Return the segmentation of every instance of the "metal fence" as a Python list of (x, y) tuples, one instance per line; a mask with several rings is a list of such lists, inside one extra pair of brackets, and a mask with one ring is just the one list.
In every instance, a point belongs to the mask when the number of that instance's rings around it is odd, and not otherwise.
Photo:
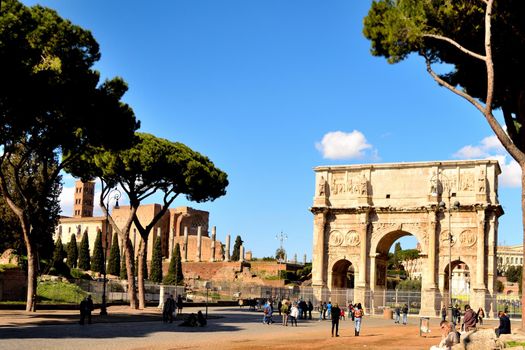
[[(324, 290), (321, 297), (317, 298), (312, 287), (301, 287), (297, 286), (277, 287), (265, 285), (255, 285), (238, 282), (213, 282), (211, 283), (196, 283), (191, 289), (180, 286), (163, 286), (164, 294), (182, 295), (187, 302), (205, 302), (234, 301), (254, 299), (260, 300), (264, 299), (283, 300), (281, 299), (311, 301), (316, 308), (323, 302), (331, 301), (345, 306), (355, 301), (354, 289), (342, 289)], [(375, 292), (369, 290), (364, 293), (364, 305), (370, 314), (382, 314), (386, 308), (394, 308), (398, 305), (408, 304), (410, 314), (419, 314), (422, 302), (420, 291), (409, 291), (387, 290)], [(494, 297), (488, 298), (485, 303), (493, 305), (493, 311), (506, 310), (510, 318), (521, 318), (521, 300), (519, 295), (512, 296), (499, 294)], [(107, 302), (128, 302), (127, 285), (126, 281), (109, 281), (107, 285)], [(76, 284), (85, 291), (91, 294), (96, 302), (102, 302), (103, 281), (92, 281), (80, 280)], [(161, 291), (161, 286), (157, 284), (146, 284), (146, 302), (159, 302)], [(453, 304), (462, 307), (469, 302), (469, 295), (454, 295)], [(447, 304), (448, 297), (437, 295), (436, 305)], [(438, 308), (435, 314), (439, 314)], [(488, 310), (485, 310), (488, 317)]]

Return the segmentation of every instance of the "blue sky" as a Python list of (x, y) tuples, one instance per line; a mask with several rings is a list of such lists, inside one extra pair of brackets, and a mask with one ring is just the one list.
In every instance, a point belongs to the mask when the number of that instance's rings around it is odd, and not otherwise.
[[(125, 97), (142, 123), (141, 130), (174, 141), (179, 141), (206, 155), (229, 174), (230, 184), (227, 195), (211, 203), (198, 204), (177, 200), (175, 205), (187, 205), (210, 212), (210, 226), (217, 226), (218, 239), (223, 240), (226, 234), (241, 235), (247, 248), (258, 257), (273, 255), (279, 244), (276, 235), (282, 231), (289, 237), (284, 243), (289, 256), (306, 254), (311, 257), (313, 217), (309, 211), (314, 193), (314, 167), (320, 165), (445, 160), (453, 159), (499, 157), (504, 172), (500, 180), (500, 201), (507, 213), (500, 218), (499, 243), (516, 244), (521, 242), (519, 170), (498, 144), (482, 115), (469, 104), (436, 84), (426, 72), (423, 61), (416, 56), (396, 65), (388, 65), (384, 59), (370, 56), (370, 43), (362, 36), (362, 21), (370, 5), (370, 1), (326, 0), (179, 0), (175, 1), (95, 0), (24, 0), (29, 6), (38, 3), (56, 9), (60, 15), (91, 31), (99, 43), (102, 57), (96, 67), (104, 77), (122, 76), (131, 87)], [(63, 199), (63, 215), (72, 215), (72, 180), (65, 176)], [(330, 153), (335, 141), (338, 150), (347, 152)]]

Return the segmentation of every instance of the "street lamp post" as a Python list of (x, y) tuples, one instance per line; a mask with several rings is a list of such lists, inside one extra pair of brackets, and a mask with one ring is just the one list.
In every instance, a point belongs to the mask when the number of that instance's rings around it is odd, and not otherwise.
[(115, 200), (115, 204), (114, 208), (119, 208), (118, 200), (121, 198), (121, 193), (116, 187), (108, 192), (107, 196), (106, 209), (106, 220), (105, 218), (106, 223), (104, 239), (105, 244), (104, 248), (103, 261), (103, 286), (102, 303), (101, 308), (100, 315), (107, 315), (106, 291), (107, 283), (107, 251), (108, 243), (109, 221), (109, 207), (111, 199)]

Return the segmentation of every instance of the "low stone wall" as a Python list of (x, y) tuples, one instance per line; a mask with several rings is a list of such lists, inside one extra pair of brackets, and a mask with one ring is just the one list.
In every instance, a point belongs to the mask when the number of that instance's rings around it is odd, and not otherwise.
[(16, 268), (17, 269), (6, 269), (4, 272), (0, 272), (0, 301), (16, 301), (25, 300), (27, 296), (27, 277), (24, 271), (20, 269)]

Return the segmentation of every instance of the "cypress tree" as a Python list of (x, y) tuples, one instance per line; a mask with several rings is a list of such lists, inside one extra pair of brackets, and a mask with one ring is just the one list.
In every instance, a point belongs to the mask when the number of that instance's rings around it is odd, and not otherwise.
[(94, 245), (94, 247), (93, 254), (91, 262), (91, 270), (94, 272), (103, 273), (104, 269), (104, 258), (103, 253), (104, 255), (102, 244), (101, 231), (98, 231)]
[(90, 270), (90, 263), (89, 244), (89, 240), (88, 236), (87, 231), (84, 231), (80, 246), (79, 257), (78, 267), (83, 270), (88, 271), (86, 270)]
[(121, 264), (120, 252), (118, 244), (118, 235), (115, 233), (113, 236), (113, 241), (111, 247), (109, 259), (107, 267), (107, 273), (112, 275), (119, 276), (120, 274), (120, 262)]
[(72, 234), (69, 242), (67, 248), (67, 263), (70, 268), (75, 268), (77, 267), (78, 259), (78, 248), (76, 240), (76, 235)]
[(240, 246), (241, 246), (243, 242), (240, 236), (237, 236), (235, 241), (231, 257), (232, 262), (233, 261), (239, 261), (240, 259)]
[(63, 276), (70, 277), (70, 270), (67, 264), (64, 263), (65, 252), (60, 235), (55, 243), (55, 247), (53, 252), (52, 261), (52, 269), (49, 273)]
[(125, 250), (124, 252), (123, 259), (121, 259), (120, 274), (120, 279), (125, 280), (127, 280), (127, 269), (126, 265)]
[(168, 275), (164, 279), (163, 283), (169, 285), (179, 285), (183, 283), (184, 279), (182, 268), (182, 263), (181, 259), (180, 246), (178, 242), (173, 251), (169, 266)]
[(63, 262), (63, 258), (64, 254), (63, 249), (63, 245), (61, 239), (61, 237), (59, 236), (55, 244), (55, 248), (54, 248), (52, 260), (53, 266), (55, 266), (61, 262)]
[(160, 235), (155, 238), (154, 248), (151, 263), (150, 276), (150, 280), (157, 283), (161, 283), (163, 278), (162, 267), (162, 251)]

